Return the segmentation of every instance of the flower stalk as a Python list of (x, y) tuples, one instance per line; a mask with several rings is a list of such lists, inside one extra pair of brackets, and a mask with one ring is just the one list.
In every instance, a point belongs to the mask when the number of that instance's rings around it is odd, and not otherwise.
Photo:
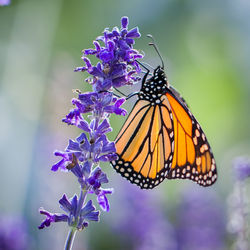
[(68, 235), (68, 236), (65, 243), (65, 250), (71, 250), (73, 246), (74, 239), (77, 231), (76, 228), (72, 227), (69, 232)]

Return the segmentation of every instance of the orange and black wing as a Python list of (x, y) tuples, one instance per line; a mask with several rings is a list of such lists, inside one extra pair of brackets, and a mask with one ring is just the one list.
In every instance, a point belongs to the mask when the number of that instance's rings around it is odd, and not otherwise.
[(217, 174), (215, 160), (209, 144), (205, 135), (199, 124), (195, 118), (189, 110), (186, 104), (182, 98), (178, 95), (169, 89), (166, 94), (166, 96), (170, 104), (173, 117), (174, 129), (174, 154), (171, 168), (167, 176), (168, 179), (172, 179), (177, 178), (185, 179), (187, 178), (192, 180), (203, 186), (210, 186), (215, 182), (217, 178)]
[(152, 105), (149, 101), (141, 99), (138, 100), (118, 135), (116, 139), (116, 147), (118, 159), (111, 162), (116, 171), (126, 178), (131, 182), (136, 184), (144, 189), (152, 189), (165, 179), (169, 172), (171, 167), (171, 163), (173, 159), (174, 143), (174, 132), (173, 117), (169, 103), (166, 96), (163, 95), (159, 104)]

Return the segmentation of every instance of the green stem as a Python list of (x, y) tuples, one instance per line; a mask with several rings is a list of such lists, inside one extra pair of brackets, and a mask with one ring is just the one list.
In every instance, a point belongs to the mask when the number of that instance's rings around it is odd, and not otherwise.
[(71, 227), (70, 232), (69, 230), (68, 236), (65, 243), (65, 250), (71, 250), (73, 245), (74, 240), (77, 229), (76, 227), (77, 225), (77, 221), (79, 220), (80, 212), (81, 209), (85, 200), (87, 194), (87, 190), (84, 189), (83, 191), (81, 188), (80, 197), (78, 203), (78, 205), (76, 213), (76, 220), (77, 220), (74, 225), (76, 226)]
[(68, 235), (68, 236), (65, 243), (65, 250), (71, 250), (73, 245), (74, 240), (76, 232), (76, 228), (72, 227), (69, 232)]

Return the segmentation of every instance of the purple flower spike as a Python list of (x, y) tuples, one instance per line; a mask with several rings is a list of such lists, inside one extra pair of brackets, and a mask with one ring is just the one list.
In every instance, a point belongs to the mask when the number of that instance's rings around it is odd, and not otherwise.
[(10, 4), (10, 0), (0, 0), (0, 6), (6, 6)]
[[(41, 229), (48, 227), (54, 222), (58, 222), (62, 221), (66, 222), (71, 229), (69, 236), (66, 242), (65, 249), (71, 249), (72, 245), (72, 234), (77, 230), (79, 231), (87, 227), (90, 221), (99, 221), (100, 212), (94, 207), (91, 200), (87, 199), (88, 195), (95, 195), (100, 208), (107, 213), (110, 209), (108, 198), (108, 194), (113, 194), (113, 189), (103, 188), (109, 181), (106, 174), (102, 170), (99, 165), (100, 162), (105, 162), (112, 161), (117, 159), (115, 143), (109, 140), (106, 134), (112, 131), (109, 121), (109, 117), (113, 114), (125, 116), (127, 114), (126, 110), (122, 108), (125, 98), (118, 98), (113, 95), (113, 88), (118, 88), (127, 85), (132, 85), (141, 79), (136, 73), (140, 73), (140, 67), (136, 60), (140, 59), (144, 56), (133, 48), (136, 38), (140, 37), (139, 29), (136, 27), (128, 30), (129, 21), (128, 17), (122, 17), (121, 22), (121, 28), (115, 27), (111, 30), (106, 28), (101, 36), (97, 37), (93, 44), (93, 48), (84, 49), (82, 59), (84, 65), (75, 69), (76, 72), (83, 72), (90, 74), (84, 81), (92, 87), (92, 92), (73, 91), (79, 95), (71, 100), (73, 107), (69, 112), (62, 120), (68, 125), (73, 125), (81, 130), (81, 134), (76, 139), (70, 139), (67, 146), (64, 151), (55, 151), (54, 155), (62, 158), (52, 166), (51, 171), (61, 170), (65, 172), (71, 173), (75, 176), (80, 188), (80, 196), (75, 195), (70, 199), (64, 194), (59, 201), (60, 206), (64, 213), (62, 214), (51, 213), (43, 209), (39, 211), (46, 217), (39, 227)], [(94, 60), (90, 60), (90, 56), (95, 58), (98, 62), (94, 64)]]
[(242, 180), (246, 179), (246, 178), (250, 177), (250, 159), (249, 159), (245, 157), (239, 157), (235, 159), (234, 164), (234, 171), (235, 169), (237, 179)]
[[(101, 66), (92, 66), (89, 60), (84, 57), (82, 57), (87, 67), (77, 68), (76, 71), (84, 71), (87, 69), (88, 72), (95, 77), (99, 78), (91, 80), (95, 85), (94, 89), (98, 91), (107, 90), (113, 86), (118, 87), (134, 82), (135, 80), (129, 72), (130, 70), (127, 69), (126, 64), (131, 65), (135, 67), (136, 72), (140, 72), (140, 68), (135, 60), (144, 57), (131, 46), (134, 44), (134, 38), (139, 38), (140, 36), (139, 30), (137, 27), (132, 29), (128, 31), (128, 24), (129, 22), (128, 17), (123, 17), (121, 20), (121, 31), (116, 27), (111, 32), (107, 29), (105, 29), (104, 34), (96, 39), (103, 42), (105, 46), (103, 48), (96, 40), (94, 43), (96, 49), (90, 49), (84, 50), (84, 55), (94, 55), (102, 61)], [(117, 75), (116, 67), (123, 61), (125, 67), (122, 74)]]

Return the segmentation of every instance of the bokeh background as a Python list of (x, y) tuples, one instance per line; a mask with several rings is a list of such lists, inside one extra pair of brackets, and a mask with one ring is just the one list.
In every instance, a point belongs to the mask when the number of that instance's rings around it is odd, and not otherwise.
[[(72, 89), (89, 90), (84, 80), (88, 75), (73, 72), (74, 68), (82, 65), (81, 50), (92, 46), (92, 41), (101, 34), (105, 27), (120, 26), (120, 18), (125, 15), (130, 19), (130, 28), (138, 26), (142, 35), (134, 47), (146, 54), (144, 60), (155, 67), (161, 62), (153, 49), (147, 45), (150, 40), (145, 36), (149, 33), (155, 37), (166, 65), (166, 72), (170, 82), (185, 98), (209, 139), (217, 162), (219, 178), (213, 187), (204, 189), (188, 181), (166, 181), (152, 191), (142, 191), (123, 180), (108, 164), (103, 166), (111, 181), (109, 185), (114, 188), (115, 192), (110, 199), (111, 209), (109, 213), (102, 213), (100, 223), (92, 223), (86, 231), (77, 234), (73, 249), (142, 249), (184, 249), (234, 249), (235, 235), (230, 232), (228, 224), (230, 220), (229, 197), (233, 190), (235, 180), (232, 165), (233, 159), (239, 155), (250, 155), (250, 83), (250, 2), (246, 0), (209, 1), (159, 0), (123, 0), (92, 1), (88, 0), (42, 0), (13, 0), (9, 6), (0, 6), (0, 170), (0, 241), (6, 237), (14, 249), (62, 249), (68, 231), (67, 224), (57, 223), (46, 229), (39, 231), (37, 227), (43, 218), (38, 212), (38, 208), (42, 206), (50, 211), (61, 212), (57, 202), (65, 192), (69, 197), (80, 191), (73, 175), (50, 171), (51, 165), (58, 160), (53, 154), (54, 149), (64, 150), (69, 138), (74, 138), (81, 132), (61, 122), (71, 107)], [(109, 136), (113, 139), (124, 121), (116, 118), (110, 118), (114, 129)], [(125, 104), (129, 111), (135, 100), (131, 99)], [(127, 87), (122, 90), (128, 94), (135, 90), (131, 87)]]

